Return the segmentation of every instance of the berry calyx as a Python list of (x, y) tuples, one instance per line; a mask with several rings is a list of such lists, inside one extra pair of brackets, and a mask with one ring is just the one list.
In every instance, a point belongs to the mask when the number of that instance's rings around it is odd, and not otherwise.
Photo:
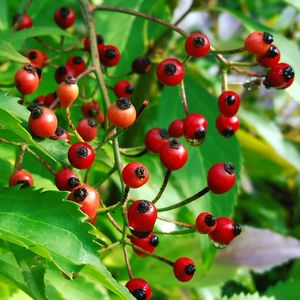
[(125, 80), (120, 80), (115, 84), (114, 89), (115, 95), (118, 97), (124, 97), (130, 99), (130, 98), (132, 95), (134, 90), (132, 84), (129, 82)]
[(171, 137), (176, 137), (174, 138), (181, 137), (184, 133), (184, 127), (183, 125), (184, 119), (175, 119), (170, 125), (168, 129), (168, 132)]
[(183, 79), (185, 73), (184, 66), (179, 60), (171, 58), (169, 58), (158, 64), (156, 71), (156, 75), (159, 81), (164, 84), (170, 86), (174, 86), (179, 84)]
[(201, 144), (204, 140), (206, 136), (206, 134), (208, 123), (205, 117), (200, 114), (196, 113), (192, 113), (187, 115), (187, 116), (183, 121), (183, 125), (184, 135), (190, 145), (196, 146)]
[(79, 122), (77, 126), (77, 131), (84, 141), (91, 141), (95, 138), (96, 138), (98, 134), (97, 123), (95, 119), (88, 118), (90, 119), (84, 119)]
[(265, 54), (268, 50), (270, 45), (273, 41), (273, 36), (270, 34), (266, 32), (253, 32), (246, 37), (244, 45), (244, 48), (251, 53), (257, 55), (261, 55)]
[(65, 168), (61, 170), (55, 175), (55, 183), (58, 189), (60, 190), (71, 191), (80, 184), (80, 182), (77, 176), (72, 170), (68, 168)]
[[(100, 51), (101, 47), (105, 46), (104, 45), (104, 39), (102, 35), (98, 34), (97, 33), (96, 37), (98, 52)], [(88, 35), (84, 40), (83, 45), (84, 43), (84, 49), (88, 52), (90, 52), (90, 39)]]
[(239, 108), (240, 104), (240, 98), (238, 94), (232, 91), (223, 91), (219, 97), (218, 99), (218, 103), (219, 109), (221, 114), (227, 117), (231, 117), (235, 115), (237, 112)]
[(53, 135), (50, 136), (50, 139), (55, 140), (65, 139), (69, 145), (70, 143), (70, 136), (68, 132), (64, 129), (61, 127), (57, 127)]
[(26, 53), (26, 57), (29, 59), (32, 64), (40, 68), (44, 67), (46, 62), (47, 58), (46, 54), (37, 49), (31, 49)]
[[(131, 236), (130, 239), (132, 244), (139, 247), (148, 252), (153, 253), (159, 243), (159, 239), (158, 236), (152, 233), (145, 238), (141, 239), (134, 236)], [(140, 251), (134, 248), (133, 249), (133, 250), (137, 255), (141, 257), (145, 257), (148, 256), (147, 254)]]
[(138, 300), (150, 300), (152, 295), (152, 291), (150, 286), (147, 281), (144, 280), (140, 278), (133, 278), (128, 281), (125, 286), (134, 297)]
[(55, 79), (57, 83), (60, 83), (64, 81), (66, 77), (73, 76), (74, 76), (74, 73), (70, 66), (66, 65), (62, 66), (60, 66), (56, 69), (55, 74)]
[(137, 57), (132, 63), (132, 72), (139, 74), (143, 74), (148, 73), (151, 69), (151, 62), (150, 58), (146, 57)]
[(65, 108), (69, 107), (75, 100), (78, 96), (79, 93), (79, 89), (77, 84), (77, 80), (73, 77), (69, 76), (65, 78), (63, 82), (61, 82), (57, 89), (57, 95), (60, 101), (61, 106)]
[(39, 85), (40, 80), (38, 75), (36, 71), (36, 68), (31, 65), (25, 65), (25, 66), (17, 71), (14, 78), (16, 87), (21, 94), (24, 95), (30, 94), (34, 92), (35, 92)]
[(188, 159), (188, 153), (184, 146), (176, 139), (173, 139), (163, 145), (160, 150), (160, 159), (162, 163), (168, 170), (172, 171), (177, 170), (183, 167), (187, 161)]
[(78, 169), (86, 169), (91, 166), (94, 161), (95, 157), (95, 154), (93, 149), (90, 145), (83, 142), (77, 142), (70, 147), (68, 151), (68, 158), (71, 165)]
[(216, 126), (220, 134), (222, 134), (224, 137), (229, 138), (234, 135), (234, 133), (238, 130), (240, 126), (240, 122), (237, 116), (227, 117), (221, 115), (217, 118), (216, 122)]
[(76, 76), (76, 77), (86, 69), (86, 64), (84, 60), (81, 56), (73, 56), (68, 59), (66, 64), (72, 69), (74, 76)]
[(216, 228), (210, 233), (209, 234), (209, 238), (215, 242), (221, 245), (227, 245), (237, 236), (241, 233), (241, 229), (240, 225), (236, 224), (230, 219), (226, 217), (220, 217), (216, 219)]
[(13, 25), (15, 25), (19, 20), (19, 18), (22, 18), (17, 28), (16, 29), (17, 31), (32, 27), (33, 23), (32, 18), (26, 14), (22, 16), (21, 14), (15, 14), (13, 17)]
[(169, 141), (169, 134), (167, 130), (166, 129), (156, 128), (151, 128), (147, 133), (145, 137), (145, 145), (148, 150), (153, 152), (155, 153), (159, 153), (161, 149), (162, 146)]
[(125, 184), (130, 187), (133, 188), (138, 188), (142, 186), (149, 181), (149, 172), (146, 166), (141, 163), (137, 162), (132, 162), (127, 164), (124, 168), (122, 172), (122, 178)]
[(214, 165), (210, 168), (208, 173), (207, 180), (208, 187), (213, 193), (218, 194), (222, 194), (226, 192), (231, 189), (234, 185), (236, 181), (235, 166), (231, 163), (225, 163), (219, 162)]
[(195, 226), (198, 232), (202, 233), (203, 234), (207, 234), (213, 231), (216, 227), (216, 218), (211, 214), (207, 212), (203, 212), (199, 214), (196, 219)]
[(30, 131), (34, 136), (42, 138), (46, 138), (52, 136), (55, 132), (56, 131), (58, 122), (55, 113), (50, 109), (45, 107), (41, 107), (39, 106), (32, 109), (29, 119), (28, 124)]
[(262, 66), (267, 68), (271, 68), (275, 66), (279, 63), (280, 59), (280, 52), (278, 48), (274, 45), (271, 45), (266, 53), (262, 55), (256, 57), (256, 60), (258, 64)]
[(81, 106), (81, 110), (85, 118), (96, 118), (99, 114), (100, 110), (100, 106), (98, 102), (93, 100), (91, 103)]
[(173, 267), (173, 272), (175, 276), (179, 281), (186, 282), (192, 279), (194, 274), (196, 270), (194, 262), (189, 258), (187, 257), (182, 257), (178, 259), (177, 259), (174, 264)]
[(10, 177), (9, 180), (9, 186), (20, 185), (20, 187), (21, 189), (33, 186), (33, 180), (32, 175), (28, 172), (22, 169), (22, 170), (15, 171)]
[(112, 45), (105, 45), (100, 48), (100, 61), (104, 66), (108, 67), (112, 67), (118, 64), (119, 61), (121, 57), (118, 48)]
[(188, 55), (194, 57), (202, 57), (206, 55), (209, 52), (210, 48), (210, 42), (208, 38), (205, 34), (201, 33), (193, 33), (193, 34), (189, 36), (186, 40), (185, 45), (185, 49)]
[(76, 15), (72, 8), (70, 7), (62, 7), (58, 9), (55, 12), (54, 18), (56, 23), (60, 28), (65, 29), (71, 27), (74, 23), (76, 19)]

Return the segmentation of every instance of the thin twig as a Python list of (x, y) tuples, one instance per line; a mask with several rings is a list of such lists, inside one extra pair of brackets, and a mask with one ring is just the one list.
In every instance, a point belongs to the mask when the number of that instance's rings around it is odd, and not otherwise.
[(32, 150), (29, 148), (26, 150), (33, 155), (40, 163), (44, 165), (44, 167), (48, 169), (55, 177), (56, 175), (56, 173), (54, 169), (52, 169), (50, 165), (42, 158)]
[(92, 72), (96, 71), (95, 70), (95, 67), (90, 67), (88, 68), (84, 71), (81, 73), (76, 77), (77, 81), (79, 81), (79, 80)]
[(72, 131), (76, 137), (79, 141), (84, 142), (84, 141), (77, 131), (71, 117), (70, 110), (70, 109), (68, 106), (65, 110), (67, 119), (68, 121), (68, 123)]
[(22, 169), (22, 165), (25, 153), (28, 147), (28, 143), (27, 142), (23, 142), (20, 148), (20, 151), (18, 157), (17, 157), (15, 162), (14, 171), (18, 171)]
[(123, 244), (123, 250), (126, 266), (129, 278), (132, 279), (133, 279), (133, 275), (129, 259), (128, 253), (126, 247), (126, 246), (127, 245)]
[(176, 225), (179, 226), (191, 229), (195, 229), (195, 226), (192, 224), (190, 224), (174, 220), (164, 217), (160, 216), (157, 217), (157, 218), (163, 221), (171, 223)]
[(153, 205), (154, 204), (159, 200), (163, 193), (168, 183), (171, 173), (171, 171), (169, 170), (167, 170), (164, 178), (163, 184), (162, 184), (160, 189), (157, 195), (152, 201)]
[(113, 243), (110, 245), (104, 248), (102, 248), (101, 250), (97, 251), (101, 254), (105, 253), (105, 252), (114, 248), (119, 245), (120, 245), (120, 241), (116, 241), (118, 242)]
[(188, 105), (186, 95), (184, 83), (184, 80), (182, 80), (180, 84), (181, 92), (182, 103), (184, 110), (185, 114), (188, 115), (189, 113), (188, 109)]

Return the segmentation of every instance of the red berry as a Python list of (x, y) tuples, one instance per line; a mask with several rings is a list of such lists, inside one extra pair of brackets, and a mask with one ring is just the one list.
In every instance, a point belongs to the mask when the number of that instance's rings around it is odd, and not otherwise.
[(182, 258), (177, 259), (174, 264), (173, 267), (173, 271), (175, 276), (179, 281), (186, 282), (192, 279), (193, 276), (196, 270), (194, 263), (190, 258), (184, 257), (180, 257)]
[(54, 140), (58, 140), (62, 139), (66, 140), (69, 145), (70, 143), (70, 136), (68, 132), (64, 129), (61, 127), (57, 127), (57, 128), (54, 133), (54, 134), (50, 136), (50, 139)]
[[(141, 239), (134, 237), (136, 236), (131, 236), (130, 239), (132, 244), (141, 248), (146, 251), (151, 253), (155, 250), (159, 243), (159, 239), (158, 236), (152, 233), (150, 235), (145, 238)], [(148, 256), (148, 255), (134, 248), (133, 249), (133, 250), (137, 255), (141, 257), (145, 257)]]
[(184, 130), (183, 125), (184, 119), (175, 119), (170, 125), (168, 129), (168, 132), (170, 136), (175, 137), (175, 138), (180, 137), (184, 134)]
[(132, 95), (133, 91), (133, 87), (131, 83), (125, 80), (120, 80), (115, 84), (114, 89), (115, 95), (118, 97), (124, 97), (130, 99), (130, 98)]
[(41, 107), (39, 106), (34, 108), (31, 112), (29, 119), (28, 124), (30, 131), (33, 135), (37, 137), (44, 138), (52, 136), (55, 132), (58, 124), (57, 118), (55, 114), (51, 109), (45, 107)]
[(15, 75), (15, 83), (16, 87), (21, 94), (26, 95), (35, 92), (39, 85), (39, 77), (36, 71), (36, 68), (31, 65), (25, 65), (25, 66), (17, 71)]
[(57, 68), (55, 72), (55, 79), (57, 83), (60, 83), (64, 81), (66, 77), (73, 76), (74, 76), (74, 72), (69, 65), (65, 65)]
[(100, 110), (100, 106), (98, 102), (96, 101), (91, 101), (93, 102), (82, 106), (81, 105), (81, 110), (85, 118), (96, 118), (99, 114)]
[(139, 74), (143, 74), (148, 73), (151, 69), (151, 60), (147, 57), (137, 57), (132, 63), (132, 72)]
[(216, 219), (216, 228), (209, 235), (210, 239), (222, 245), (227, 245), (237, 236), (241, 233), (241, 229), (240, 225), (236, 224), (230, 219), (226, 217), (220, 217)]
[(65, 29), (71, 27), (74, 23), (76, 19), (76, 15), (72, 8), (70, 7), (62, 7), (58, 9), (55, 12), (54, 18), (56, 23), (60, 28)]
[(188, 55), (194, 57), (202, 57), (206, 55), (209, 52), (210, 48), (210, 42), (208, 38), (205, 34), (201, 33), (193, 33), (193, 34), (189, 36), (186, 40), (185, 45), (185, 49)]
[(223, 91), (219, 97), (218, 102), (220, 113), (227, 117), (229, 117), (234, 116), (237, 112), (239, 108), (240, 104), (240, 98), (238, 94), (232, 91)]
[(266, 53), (267, 52), (270, 45), (273, 41), (273, 36), (270, 34), (266, 32), (253, 32), (246, 37), (244, 45), (245, 49), (253, 54), (258, 55), (262, 55)]
[(287, 88), (293, 83), (295, 75), (294, 69), (288, 64), (284, 63), (279, 63), (267, 72), (266, 78), (263, 82), (266, 88), (275, 87), (273, 88), (283, 89)]
[(97, 120), (99, 124), (103, 123), (105, 119), (104, 117), (104, 113), (102, 112), (100, 112), (97, 117)]
[(222, 134), (224, 137), (229, 138), (234, 135), (234, 133), (238, 130), (240, 126), (240, 122), (237, 116), (227, 117), (221, 115), (217, 118), (216, 122), (216, 126), (220, 134)]
[(179, 60), (171, 58), (169, 58), (158, 64), (156, 71), (156, 75), (159, 81), (166, 85), (170, 86), (174, 86), (179, 84), (183, 79), (185, 71), (184, 66)]
[(211, 214), (207, 212), (203, 212), (199, 214), (196, 219), (195, 226), (198, 232), (202, 233), (203, 234), (207, 234), (213, 231), (216, 227), (216, 218)]
[(100, 197), (97, 191), (97, 190), (90, 186), (85, 184), (78, 186), (74, 188), (68, 198), (68, 199), (76, 202), (81, 205), (81, 209), (87, 216), (88, 214), (88, 219), (93, 219), (95, 216), (99, 207), (100, 199)]
[(96, 223), (98, 218), (97, 213), (94, 218), (89, 221), (91, 223), (89, 224), (95, 225)]
[(126, 284), (126, 287), (133, 296), (138, 300), (150, 300), (152, 293), (151, 288), (147, 281), (144, 280), (140, 278), (132, 278), (134, 279), (130, 279)]
[(183, 125), (184, 135), (187, 140), (188, 140), (189, 144), (195, 146), (200, 144), (204, 141), (206, 134), (208, 123), (205, 117), (200, 114), (196, 113), (191, 113), (193, 114), (188, 114), (186, 118), (183, 121)]
[(88, 142), (93, 140), (97, 135), (98, 134), (97, 123), (95, 120), (96, 119), (84, 119), (80, 121), (77, 126), (77, 130), (79, 134), (82, 138), (83, 140)]
[(150, 234), (153, 229), (155, 222), (157, 218), (157, 210), (155, 206), (150, 201), (144, 200), (138, 200), (129, 205), (127, 217), (128, 219), (128, 225), (133, 235), (139, 238), (145, 238)]
[(19, 14), (15, 14), (13, 17), (13, 25), (17, 23), (18, 22), (20, 17), (22, 18), (16, 30), (18, 31), (21, 30), (32, 27), (33, 23), (31, 17), (27, 15), (20, 16), (22, 15)]
[(31, 63), (41, 68), (45, 66), (45, 61), (46, 63), (47, 58), (46, 54), (37, 49), (31, 49), (26, 53), (26, 57), (30, 60)]
[(127, 164), (124, 168), (122, 172), (122, 178), (125, 184), (130, 187), (133, 188), (138, 188), (144, 185), (149, 179), (149, 172), (146, 166), (141, 163), (137, 162), (132, 162)]
[[(102, 35), (98, 34), (97, 33), (96, 38), (97, 43), (98, 51), (100, 51), (100, 48), (103, 47), (104, 43), (104, 39), (103, 39)], [(84, 40), (83, 45), (84, 43), (84, 47), (87, 52), (90, 52), (90, 39), (88, 35)]]
[(65, 168), (61, 170), (55, 175), (55, 183), (57, 187), (59, 190), (72, 191), (74, 188), (80, 184), (80, 182), (77, 176), (76, 175), (72, 170), (68, 168)]
[(167, 130), (166, 129), (156, 128), (151, 128), (147, 133), (145, 137), (145, 145), (148, 150), (153, 152), (155, 153), (159, 153), (163, 145), (169, 141), (169, 135)]
[(78, 96), (79, 92), (79, 90), (76, 79), (75, 78), (70, 76), (71, 77), (66, 77), (64, 81), (61, 83), (60, 84), (57, 89), (57, 95), (60, 101), (61, 106), (64, 108), (65, 108), (69, 107)]
[(68, 59), (66, 64), (71, 68), (75, 77), (76, 77), (84, 71), (85, 71), (86, 67), (86, 64), (84, 60), (81, 56), (73, 56)]
[(68, 151), (68, 158), (71, 165), (78, 169), (86, 169), (90, 167), (93, 163), (95, 158), (95, 154), (93, 149), (90, 145), (83, 142), (77, 142), (70, 147)]
[(234, 185), (236, 181), (235, 168), (233, 164), (229, 163), (225, 163), (219, 162), (212, 166), (208, 172), (207, 181), (208, 188), (214, 193), (217, 194), (222, 194), (226, 192), (231, 189)]
[(108, 108), (107, 117), (110, 123), (115, 126), (118, 127), (122, 128), (126, 128), (133, 124), (136, 119), (136, 112), (135, 107), (134, 107), (129, 99), (122, 97), (121, 97), (113, 104)]
[(118, 64), (119, 61), (121, 57), (120, 58), (120, 53), (117, 47), (116, 47), (112, 45), (107, 45), (100, 48), (100, 58), (101, 64), (102, 64), (107, 67), (112, 67)]
[[(48, 93), (50, 94), (46, 95), (44, 103), (45, 106), (49, 107), (52, 106), (50, 107), (56, 108), (60, 106), (60, 104), (57, 100), (57, 93), (55, 92), (51, 93)], [(57, 101), (57, 104), (53, 107), (54, 100), (55, 101)]]
[(278, 48), (274, 45), (271, 45), (268, 50), (267, 52), (262, 55), (256, 57), (257, 63), (262, 66), (264, 67), (271, 68), (275, 66), (279, 63), (280, 59), (280, 52)]
[(176, 139), (173, 139), (166, 143), (161, 147), (160, 154), (160, 159), (162, 163), (168, 170), (172, 171), (177, 170), (183, 167), (187, 161), (188, 159), (188, 153), (184, 146)]
[(18, 184), (22, 185), (20, 187), (21, 189), (24, 188), (28, 187), (33, 186), (33, 180), (32, 175), (28, 172), (24, 170), (19, 170), (17, 171), (16, 171), (10, 176), (9, 181), (9, 186), (20, 185)]

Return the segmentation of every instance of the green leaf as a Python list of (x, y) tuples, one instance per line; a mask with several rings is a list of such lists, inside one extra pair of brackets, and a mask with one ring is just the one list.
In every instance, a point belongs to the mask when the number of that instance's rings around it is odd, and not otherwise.
[(121, 299), (133, 299), (125, 288), (118, 284), (100, 261), (97, 253), (98, 247), (94, 241), (94, 236), (88, 232), (93, 228), (88, 222), (83, 222), (83, 215), (76, 203), (69, 201), (62, 201), (66, 194), (65, 192), (58, 192), (50, 191), (42, 192), (39, 190), (34, 191), (31, 188), (20, 190), (9, 188), (0, 188), (0, 235), (2, 239), (26, 248), (31, 251), (41, 256), (54, 262), (57, 267), (70, 276), (74, 273), (78, 272), (84, 265), (89, 264), (94, 272), (94, 276), (105, 286), (121, 297)]
[(275, 300), (275, 298), (274, 297), (260, 296), (257, 292), (253, 294), (246, 294), (242, 293), (237, 295), (234, 295), (229, 298), (226, 296), (221, 298), (221, 300)]
[(11, 60), (25, 64), (30, 62), (27, 58), (22, 55), (17, 51), (16, 51), (12, 45), (6, 42), (2, 41), (0, 41), (0, 57), (2, 57), (5, 59)]
[(298, 10), (300, 11), (300, 3), (296, 1), (290, 0), (285, 0), (283, 1), (290, 5), (294, 7)]
[(280, 282), (273, 286), (269, 287), (265, 293), (266, 296), (274, 296), (275, 299), (279, 299), (290, 300), (299, 299), (300, 295), (299, 287), (300, 283), (300, 278), (291, 278), (284, 282)]

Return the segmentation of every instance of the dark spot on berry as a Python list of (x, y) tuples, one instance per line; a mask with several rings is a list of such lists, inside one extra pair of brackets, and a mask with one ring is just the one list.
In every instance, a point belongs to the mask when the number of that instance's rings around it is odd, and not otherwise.
[(21, 14), (18, 13), (14, 15), (12, 19), (12, 23), (13, 25), (17, 23), (19, 18), (21, 17)]
[(277, 47), (273, 46), (269, 46), (271, 47), (269, 48), (266, 56), (270, 58), (273, 58), (279, 55), (279, 51)]
[(152, 246), (157, 247), (159, 243), (159, 239), (158, 236), (155, 235), (151, 238), (150, 243)]
[(97, 125), (97, 121), (96, 123), (95, 119), (88, 119), (88, 121), (87, 122), (90, 127), (95, 128)]
[(144, 167), (142, 166), (138, 167), (135, 169), (135, 174), (141, 179), (146, 177), (146, 171)]
[(198, 129), (196, 132), (195, 131), (194, 137), (199, 140), (201, 140), (205, 138), (206, 134), (206, 130), (203, 128)]
[(108, 49), (105, 53), (106, 57), (109, 59), (114, 59), (116, 56), (117, 55), (115, 50), (110, 48), (111, 49)]
[(213, 215), (209, 214), (205, 216), (204, 220), (205, 224), (209, 227), (213, 227), (216, 223), (216, 219)]
[(235, 166), (231, 163), (224, 163), (224, 168), (227, 173), (231, 175), (235, 174)]
[(20, 187), (20, 189), (28, 188), (30, 186), (29, 181), (25, 180), (18, 180), (17, 183), (18, 184), (22, 185)]
[(98, 109), (94, 107), (90, 107), (88, 111), (88, 115), (91, 117), (96, 117), (98, 115), (99, 111)]
[(103, 44), (104, 42), (104, 37), (103, 39), (102, 35), (97, 34), (96, 40), (97, 38), (97, 42), (98, 46), (99, 44)]
[(59, 10), (61, 11), (59, 12), (61, 17), (64, 19), (69, 15), (70, 11), (71, 10), (67, 7), (63, 7)]
[(132, 94), (134, 89), (133, 90), (133, 86), (129, 85), (125, 88), (126, 93), (131, 94)]
[(27, 108), (30, 112), (35, 108), (39, 106), (42, 106), (42, 104), (38, 102), (33, 101)]
[(160, 129), (159, 131), (159, 135), (164, 139), (168, 139), (169, 137), (169, 135), (168, 130), (164, 129)]
[(56, 132), (55, 130), (55, 135), (58, 136), (60, 136), (64, 134), (65, 130), (61, 127), (57, 127)]
[(33, 108), (31, 112), (31, 117), (34, 119), (36, 119), (40, 117), (43, 113), (44, 109), (42, 107), (38, 106), (34, 108)]
[(80, 201), (82, 201), (87, 197), (88, 193), (87, 189), (85, 188), (79, 188), (74, 191), (74, 196), (75, 200)]
[(38, 67), (35, 67), (35, 70), (39, 78), (41, 78), (42, 73), (42, 69)]
[(36, 51), (30, 51), (28, 55), (28, 57), (30, 60), (35, 59), (39, 56), (38, 55)]
[(141, 200), (137, 206), (137, 211), (144, 214), (145, 213), (146, 213), (151, 209), (151, 205), (149, 201), (145, 201), (143, 200), (142, 202)]
[(233, 130), (229, 128), (225, 128), (222, 132), (222, 135), (227, 138), (229, 138), (233, 136), (234, 135), (234, 131)]
[(152, 232), (152, 230), (144, 232), (136, 231), (131, 228), (129, 228), (132, 234), (133, 235), (138, 238), (140, 239), (145, 238)]
[(131, 105), (131, 101), (128, 99), (124, 97), (120, 97), (116, 102), (117, 107), (122, 110), (129, 109)]
[(80, 146), (82, 147), (79, 147), (76, 151), (77, 156), (81, 158), (84, 158), (88, 156), (88, 149), (84, 146)]
[(175, 64), (173, 63), (170, 63), (166, 64), (164, 68), (164, 72), (166, 75), (173, 76), (176, 72), (177, 68)]
[(76, 177), (70, 177), (68, 180), (68, 186), (72, 187), (73, 188), (79, 185), (79, 183), (80, 183), (78, 178)]
[(263, 38), (264, 42), (268, 43), (266, 44), (271, 44), (273, 41), (273, 36), (270, 34), (266, 32), (263, 33)]
[(241, 232), (242, 230), (239, 224), (234, 224), (233, 232), (235, 236), (238, 236)]
[(150, 58), (146, 57), (143, 57), (142, 59), (142, 63), (147, 66), (147, 64), (148, 66), (151, 62)]
[(235, 96), (231, 95), (229, 97), (228, 95), (225, 99), (226, 104), (230, 106), (234, 104), (235, 102)]
[(83, 61), (83, 60), (80, 56), (75, 56), (73, 59), (73, 63), (79, 65), (77, 64), (81, 64)]
[(196, 270), (195, 265), (191, 264), (187, 265), (185, 268), (185, 272), (187, 275), (191, 275), (192, 276), (195, 272)]
[(57, 68), (56, 73), (58, 76), (62, 76), (66, 74), (67, 72), (67, 70), (65, 66), (61, 66)]
[(71, 85), (72, 84), (76, 84), (77, 82), (76, 78), (72, 76), (67, 76), (64, 80), (67, 84)]
[(23, 68), (24, 70), (31, 73), (35, 73), (36, 72), (36, 68), (31, 65), (25, 65)]
[(294, 77), (295, 75), (294, 69), (290, 66), (285, 68), (284, 67), (283, 74), (285, 81), (288, 81)]
[(197, 48), (203, 47), (205, 44), (205, 39), (202, 37), (195, 37), (192, 42), (193, 42), (194, 46)]
[(264, 87), (267, 89), (271, 88), (272, 87), (270, 83), (267, 79), (268, 78), (265, 78), (262, 83), (263, 83)]
[(174, 149), (178, 149), (177, 150), (181, 147), (181, 142), (180, 144), (179, 140), (175, 139), (172, 139), (169, 143), (170, 147)]
[(131, 292), (134, 297), (138, 300), (146, 300), (146, 292), (142, 289), (137, 289)]

